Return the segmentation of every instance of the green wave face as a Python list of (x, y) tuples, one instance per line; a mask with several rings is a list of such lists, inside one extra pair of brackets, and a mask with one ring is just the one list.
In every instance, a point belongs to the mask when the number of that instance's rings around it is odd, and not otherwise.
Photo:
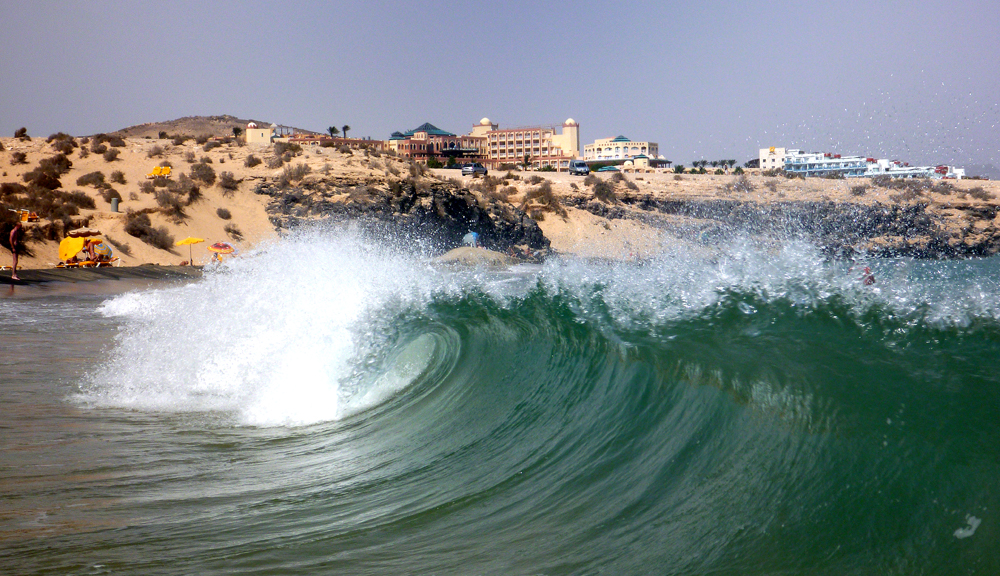
[[(121, 325), (107, 364), (89, 375), (77, 400), (96, 410), (133, 410), (201, 439), (225, 432), (233, 441), (203, 448), (213, 460), (243, 455), (232, 468), (208, 466), (220, 476), (177, 479), (178, 498), (152, 497), (137, 504), (139, 512), (174, 518), (169, 542), (205, 541), (181, 567), (259, 572), (558, 574), (732, 573), (747, 574), (936, 574), (1000, 572), (994, 510), (1000, 509), (1000, 377), (993, 363), (1000, 355), (999, 262), (868, 261), (878, 280), (872, 287), (859, 282), (857, 264), (827, 261), (807, 245), (764, 250), (741, 246), (699, 257), (679, 252), (634, 265), (564, 261), (509, 271), (438, 270), (419, 257), (339, 236), (297, 238), (188, 287), (118, 297), (101, 308)], [(177, 344), (176, 352), (163, 352), (163, 343), (227, 334), (214, 349)], [(155, 537), (129, 531), (112, 550), (152, 547)], [(292, 283), (270, 263), (293, 253), (300, 259)], [(211, 542), (228, 549), (225, 562), (210, 554)], [(191, 321), (172, 313), (181, 303), (193, 312)]]

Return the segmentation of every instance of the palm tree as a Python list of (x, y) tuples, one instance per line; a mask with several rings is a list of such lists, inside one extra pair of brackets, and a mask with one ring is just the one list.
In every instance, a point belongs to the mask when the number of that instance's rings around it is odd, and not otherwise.
[(334, 138), (340, 133), (340, 131), (337, 127), (333, 126), (329, 126), (327, 130), (327, 131), (333, 139)]
[(709, 163), (714, 167), (712, 168), (717, 168), (719, 164), (719, 162), (718, 160), (714, 160)]
[(347, 134), (348, 132), (351, 128), (350, 126), (345, 124), (342, 128), (342, 131), (345, 139), (347, 138)]

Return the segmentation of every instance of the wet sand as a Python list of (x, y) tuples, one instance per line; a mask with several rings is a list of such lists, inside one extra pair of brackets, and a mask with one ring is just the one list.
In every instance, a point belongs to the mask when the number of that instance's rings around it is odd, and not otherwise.
[(80, 268), (18, 269), (19, 280), (12, 280), (10, 270), (0, 271), (0, 284), (9, 285), (36, 285), (54, 282), (74, 283), (107, 280), (162, 280), (192, 278), (202, 277), (202, 266), (175, 266), (143, 265), (130, 267)]

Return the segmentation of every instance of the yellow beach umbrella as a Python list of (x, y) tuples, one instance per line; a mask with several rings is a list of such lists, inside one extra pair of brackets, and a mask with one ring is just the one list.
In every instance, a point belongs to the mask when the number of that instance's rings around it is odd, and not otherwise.
[(193, 265), (193, 259), (191, 246), (198, 243), (204, 242), (204, 239), (200, 238), (192, 237), (188, 237), (184, 239), (176, 242), (175, 245), (189, 245), (189, 261), (190, 265)]
[(80, 237), (67, 237), (60, 242), (59, 249), (59, 258), (63, 261), (68, 261), (79, 253), (83, 248), (87, 240), (86, 238)]

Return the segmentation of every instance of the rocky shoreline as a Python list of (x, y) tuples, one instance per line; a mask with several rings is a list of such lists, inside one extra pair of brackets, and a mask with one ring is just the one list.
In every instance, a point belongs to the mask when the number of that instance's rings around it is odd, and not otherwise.
[(370, 230), (392, 229), (396, 234), (429, 242), (444, 251), (461, 245), (463, 237), (470, 232), (477, 232), (480, 243), (495, 251), (506, 252), (517, 246), (526, 246), (534, 251), (547, 250), (550, 244), (536, 222), (511, 204), (495, 200), (489, 201), (449, 182), (434, 180), (339, 179), (334, 181), (314, 181), (291, 187), (282, 187), (275, 183), (260, 183), (254, 189), (254, 193), (270, 197), (267, 210), (271, 221), (278, 230), (291, 230), (307, 222), (328, 219), (335, 222), (353, 221)]

